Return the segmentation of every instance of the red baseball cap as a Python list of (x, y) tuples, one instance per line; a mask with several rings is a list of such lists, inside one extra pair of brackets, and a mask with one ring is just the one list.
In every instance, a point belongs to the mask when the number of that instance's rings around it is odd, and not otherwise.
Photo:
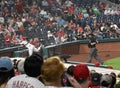
[(77, 65), (76, 65), (73, 71), (73, 74), (76, 80), (82, 79), (83, 80), (87, 79), (89, 76), (89, 70), (87, 66), (88, 65), (83, 64), (79, 64)]

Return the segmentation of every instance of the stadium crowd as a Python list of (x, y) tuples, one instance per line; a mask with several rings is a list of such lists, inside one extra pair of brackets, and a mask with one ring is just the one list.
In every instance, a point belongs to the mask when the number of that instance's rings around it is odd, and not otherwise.
[[(99, 0), (1, 0), (0, 3), (1, 8), (0, 9), (0, 48), (4, 48), (18, 45), (24, 40), (28, 41), (37, 47), (42, 43), (45, 46), (63, 43), (69, 41), (83, 40), (88, 38), (91, 33), (95, 35), (97, 39), (112, 38), (120, 38), (120, 7), (117, 5), (114, 6), (104, 2), (104, 3)], [(65, 68), (64, 64), (59, 56), (50, 57), (45, 60), (39, 55), (33, 52), (33, 54), (25, 58), (25, 60), (17, 60), (11, 61), (10, 57), (0, 57), (0, 88), (59, 88), (98, 88), (120, 88), (120, 74), (116, 75), (113, 71), (109, 74), (104, 74), (89, 70), (87, 65), (83, 64), (78, 64), (75, 66), (70, 66), (67, 68)]]
[(41, 43), (45, 46), (63, 43), (69, 41), (83, 40), (88, 38), (89, 34), (94, 33), (98, 39), (111, 38), (120, 38), (120, 7), (116, 4), (111, 4), (104, 2), (99, 1), (101, 0), (1, 0), (0, 3), (1, 8), (0, 11), (0, 48), (4, 48), (19, 45), (20, 41), (26, 40), (30, 42), (36, 46), (36, 47)]

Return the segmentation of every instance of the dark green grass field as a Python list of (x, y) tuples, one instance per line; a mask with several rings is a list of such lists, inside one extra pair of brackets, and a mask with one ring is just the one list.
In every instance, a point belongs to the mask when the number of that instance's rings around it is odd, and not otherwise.
[(120, 70), (120, 57), (116, 57), (118, 58), (115, 58), (108, 60), (104, 62), (104, 65), (112, 66), (114, 68), (112, 69)]

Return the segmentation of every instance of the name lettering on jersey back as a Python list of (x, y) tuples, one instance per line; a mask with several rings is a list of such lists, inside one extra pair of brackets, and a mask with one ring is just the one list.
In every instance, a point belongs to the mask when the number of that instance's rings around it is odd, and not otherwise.
[(29, 83), (22, 81), (14, 81), (12, 85), (12, 88), (34, 88), (34, 86)]

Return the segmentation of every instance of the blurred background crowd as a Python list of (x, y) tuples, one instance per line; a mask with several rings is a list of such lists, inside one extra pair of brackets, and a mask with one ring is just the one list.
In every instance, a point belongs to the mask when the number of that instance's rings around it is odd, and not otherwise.
[(118, 0), (108, 0), (110, 1), (104, 0), (105, 1), (99, 0), (1, 0), (0, 3), (0, 48), (12, 47), (13, 46), (18, 46), (20, 41), (27, 40), (36, 46), (36, 47), (41, 43), (45, 46), (56, 44), (60, 44), (65, 42), (88, 39), (89, 35), (89, 34), (93, 33), (96, 37), (97, 39), (114, 38), (120, 38), (120, 7), (119, 5), (120, 1)]

